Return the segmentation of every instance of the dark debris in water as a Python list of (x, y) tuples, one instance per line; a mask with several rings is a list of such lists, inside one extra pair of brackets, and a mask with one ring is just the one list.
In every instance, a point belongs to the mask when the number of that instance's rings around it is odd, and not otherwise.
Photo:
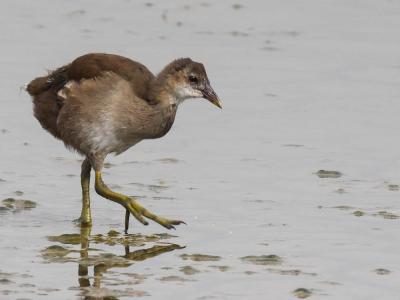
[(218, 261), (222, 258), (220, 256), (216, 256), (203, 254), (183, 254), (179, 256), (184, 260), (201, 261)]
[(283, 260), (280, 256), (272, 254), (273, 255), (248, 256), (243, 257), (240, 259), (244, 262), (253, 264), (258, 265), (277, 265), (281, 264)]
[(186, 275), (193, 275), (201, 272), (197, 269), (191, 266), (184, 266), (179, 269), (179, 270)]
[(315, 173), (319, 178), (339, 178), (343, 175), (342, 173), (338, 171), (328, 170), (319, 170), (319, 171)]
[(293, 293), (297, 298), (304, 299), (310, 297), (312, 295), (312, 291), (308, 289), (303, 288), (299, 288), (295, 290), (294, 289)]
[(355, 208), (347, 205), (340, 205), (338, 206), (332, 207), (340, 210), (351, 210)]
[(14, 282), (9, 279), (5, 278), (1, 278), (0, 281), (0, 285), (4, 285), (13, 284)]
[(385, 219), (396, 219), (400, 218), (400, 216), (391, 212), (385, 211), (380, 211), (377, 213), (373, 214), (373, 216), (377, 216), (381, 217)]
[(236, 3), (232, 5), (232, 7), (234, 10), (238, 10), (243, 8), (243, 5), (241, 4)]
[(362, 211), (359, 210), (355, 211), (353, 213), (354, 216), (359, 217), (363, 216), (366, 214)]
[(294, 269), (284, 270), (274, 269), (268, 268), (270, 269), (265, 269), (268, 271), (275, 274), (284, 275), (296, 276), (303, 275), (313, 276), (317, 276), (317, 274), (316, 273), (306, 272), (300, 271), (302, 270)]
[(379, 275), (387, 275), (391, 273), (392, 272), (388, 270), (383, 268), (378, 268), (374, 270), (375, 273)]
[(195, 281), (193, 280), (187, 279), (179, 276), (173, 275), (169, 275), (171, 276), (167, 276), (159, 278), (160, 281), (165, 282), (177, 282), (182, 283), (188, 281)]
[(36, 202), (29, 200), (18, 199), (12, 198), (9, 198), (2, 200), (2, 206), (0, 206), (0, 210), (4, 211), (8, 211), (17, 212), (24, 210), (30, 210), (34, 208), (37, 206)]
[(397, 184), (389, 184), (387, 185), (388, 189), (388, 190), (393, 191), (398, 191), (400, 190), (400, 186)]
[(162, 158), (157, 160), (156, 161), (164, 163), (175, 164), (180, 162), (181, 161), (175, 158)]
[(335, 190), (336, 193), (341, 194), (345, 194), (346, 192), (347, 191), (343, 188), (339, 188)]
[(224, 265), (212, 265), (208, 267), (221, 271), (219, 272), (224, 272), (228, 271), (231, 267)]

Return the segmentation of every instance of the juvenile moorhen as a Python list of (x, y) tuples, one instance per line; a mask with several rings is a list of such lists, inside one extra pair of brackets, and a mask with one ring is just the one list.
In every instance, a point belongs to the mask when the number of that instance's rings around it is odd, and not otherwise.
[(178, 105), (187, 98), (204, 98), (221, 108), (221, 102), (211, 86), (203, 65), (188, 58), (177, 59), (166, 66), (156, 77), (143, 65), (128, 58), (112, 54), (92, 53), (77, 58), (71, 63), (59, 68), (45, 76), (36, 78), (28, 84), (27, 91), (32, 96), (34, 115), (43, 127), (55, 137), (63, 141), (67, 148), (73, 148), (85, 157), (81, 168), (82, 209), (79, 221), (84, 226), (91, 226), (92, 222), (89, 192), (90, 174), (92, 167), (95, 172), (95, 190), (101, 196), (118, 203), (126, 209), (125, 222), (126, 233), (129, 225), (129, 215), (131, 214), (144, 225), (148, 224), (144, 217), (152, 220), (169, 229), (184, 222), (177, 220), (171, 220), (155, 215), (143, 207), (133, 198), (113, 191), (106, 186), (102, 179), (102, 169), (104, 160), (109, 153), (120, 154), (144, 139), (153, 139), (162, 137), (169, 131), (174, 121)]

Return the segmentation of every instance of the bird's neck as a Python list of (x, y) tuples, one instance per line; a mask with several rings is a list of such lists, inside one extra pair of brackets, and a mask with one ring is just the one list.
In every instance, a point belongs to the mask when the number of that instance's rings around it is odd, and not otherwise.
[(168, 69), (165, 69), (152, 79), (149, 84), (147, 94), (147, 98), (149, 103), (154, 104), (162, 108), (166, 108), (172, 106), (177, 106), (185, 99), (181, 99), (180, 95), (176, 91), (174, 84), (171, 80), (168, 73)]

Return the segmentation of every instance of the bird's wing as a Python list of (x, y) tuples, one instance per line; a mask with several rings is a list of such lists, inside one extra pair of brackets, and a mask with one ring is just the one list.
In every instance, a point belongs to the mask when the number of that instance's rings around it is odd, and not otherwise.
[(105, 72), (112, 72), (118, 75), (127, 81), (131, 86), (135, 94), (141, 98), (145, 99), (149, 82), (154, 76), (145, 66), (128, 58), (112, 54), (92, 53), (77, 58), (70, 64), (67, 70), (67, 77), (69, 80), (80, 81), (83, 79), (92, 79), (101, 76)]
[(104, 104), (106, 106), (119, 99), (130, 99), (137, 98), (130, 85), (129, 82), (116, 73), (109, 71), (103, 71), (96, 77), (88, 79), (82, 79), (79, 81), (71, 80), (66, 83), (63, 88), (58, 91), (57, 95), (60, 100), (65, 104), (73, 102), (73, 105), (78, 105), (88, 107), (100, 107)]

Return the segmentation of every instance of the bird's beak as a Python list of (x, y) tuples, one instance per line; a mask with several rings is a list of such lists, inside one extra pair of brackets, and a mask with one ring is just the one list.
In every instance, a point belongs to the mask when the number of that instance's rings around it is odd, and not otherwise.
[(222, 104), (219, 98), (209, 83), (207, 83), (205, 87), (202, 91), (203, 95), (204, 98), (208, 100), (212, 103), (218, 107), (222, 109)]

